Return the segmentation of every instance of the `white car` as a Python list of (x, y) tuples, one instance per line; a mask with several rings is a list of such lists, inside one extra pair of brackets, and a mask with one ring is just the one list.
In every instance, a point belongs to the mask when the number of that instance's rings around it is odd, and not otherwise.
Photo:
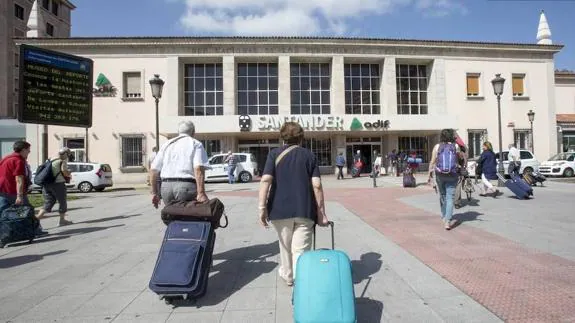
[(575, 174), (575, 152), (563, 152), (565, 153), (560, 153), (552, 157), (547, 161), (542, 162), (539, 170), (541, 174), (548, 176), (556, 176), (573, 177)]
[[(519, 150), (520, 153), (521, 165), (519, 172), (521, 174), (533, 172), (539, 170), (540, 163), (536, 158), (530, 151), (526, 150)], [(470, 176), (474, 176), (475, 172), (475, 168), (478, 158), (473, 160), (468, 160), (467, 168)], [(509, 176), (508, 170), (509, 166), (508, 155), (509, 151), (503, 151), (503, 155), (504, 161), (503, 165), (504, 167), (504, 174)], [(496, 158), (499, 159), (499, 153), (496, 152)], [(497, 165), (499, 167), (499, 161)]]
[[(254, 155), (250, 153), (234, 153), (233, 155), (239, 160), (236, 167), (235, 174), (236, 181), (244, 183), (251, 182), (256, 172), (258, 166)], [(213, 156), (209, 160), (209, 166), (206, 170), (205, 175), (206, 181), (228, 181), (228, 171), (227, 173), (228, 165), (224, 161), (227, 154), (218, 154)]]
[[(71, 173), (71, 177), (70, 182), (66, 184), (68, 189), (77, 189), (83, 193), (87, 193), (93, 190), (101, 193), (105, 188), (113, 186), (113, 179), (111, 167), (107, 164), (96, 163), (68, 162), (68, 168)], [(41, 187), (35, 184), (32, 184), (28, 191), (42, 191)], [(34, 172), (32, 175), (32, 182), (35, 175)]]

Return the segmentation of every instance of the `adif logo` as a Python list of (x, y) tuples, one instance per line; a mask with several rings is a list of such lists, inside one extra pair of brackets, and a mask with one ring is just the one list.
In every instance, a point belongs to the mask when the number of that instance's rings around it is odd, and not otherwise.
[(240, 131), (250, 131), (251, 127), (251, 118), (247, 115), (240, 115), (239, 118), (239, 123)]
[(359, 130), (363, 128), (363, 126), (361, 122), (356, 118), (354, 118), (350, 126), (350, 130)]

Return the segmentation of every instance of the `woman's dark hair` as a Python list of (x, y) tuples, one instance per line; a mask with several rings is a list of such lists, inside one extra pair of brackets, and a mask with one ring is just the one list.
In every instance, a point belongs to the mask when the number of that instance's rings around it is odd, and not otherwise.
[(283, 141), (287, 144), (300, 144), (304, 137), (304, 131), (302, 127), (298, 123), (294, 122), (285, 122), (282, 126), (280, 130), (280, 136)]
[(449, 142), (454, 142), (455, 140), (455, 133), (453, 129), (443, 129), (440, 134), (440, 142), (446, 143)]
[(19, 153), (23, 150), (25, 149), (29, 149), (31, 146), (31, 144), (25, 141), (21, 140), (14, 142), (13, 147), (13, 151), (17, 153)]

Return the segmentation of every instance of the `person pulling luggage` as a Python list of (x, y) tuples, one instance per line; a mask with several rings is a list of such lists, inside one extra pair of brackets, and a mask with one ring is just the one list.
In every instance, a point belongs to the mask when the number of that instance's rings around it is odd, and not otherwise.
[[(208, 161), (207, 154), (201, 142), (194, 138), (195, 132), (195, 124), (191, 121), (181, 121), (178, 126), (178, 136), (168, 141), (162, 145), (153, 161), (151, 166), (150, 175), (152, 186), (152, 204), (157, 209), (161, 200), (167, 205), (175, 201), (189, 201), (196, 200), (199, 202), (204, 202), (208, 200), (205, 190), (205, 167), (209, 165)], [(157, 183), (161, 172), (161, 188)], [(159, 194), (161, 189), (161, 199)]]

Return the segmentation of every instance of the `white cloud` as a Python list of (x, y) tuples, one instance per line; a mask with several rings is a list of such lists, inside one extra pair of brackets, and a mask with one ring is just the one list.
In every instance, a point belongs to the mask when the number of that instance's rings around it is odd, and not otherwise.
[(210, 33), (232, 35), (260, 36), (269, 35), (316, 35), (321, 33), (325, 34), (342, 35), (349, 32), (349, 22), (363, 18), (361, 17), (387, 14), (399, 7), (413, 6), (426, 14), (439, 17), (458, 11), (464, 13), (464, 8), (458, 0), (185, 0), (186, 9), (179, 21), (183, 28), (194, 33)]

